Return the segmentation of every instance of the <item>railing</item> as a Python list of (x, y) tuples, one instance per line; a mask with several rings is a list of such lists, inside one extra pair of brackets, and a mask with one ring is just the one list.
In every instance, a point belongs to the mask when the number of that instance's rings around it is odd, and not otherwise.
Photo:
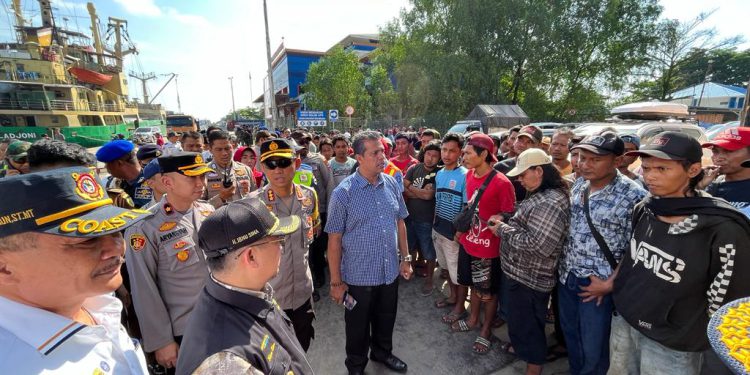
[(2, 99), (0, 99), (0, 109), (11, 110), (53, 110), (95, 112), (122, 112), (122, 105), (116, 104), (107, 104), (89, 103), (87, 107), (85, 102), (79, 102), (79, 105), (72, 101), (64, 100), (51, 100), (47, 101), (43, 100)]

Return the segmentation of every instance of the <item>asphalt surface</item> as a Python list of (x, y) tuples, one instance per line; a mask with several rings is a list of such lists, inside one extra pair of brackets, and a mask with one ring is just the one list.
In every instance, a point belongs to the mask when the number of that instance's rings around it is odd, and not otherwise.
[[(409, 281), (400, 280), (398, 313), (393, 337), (394, 347), (393, 353), (408, 364), (410, 374), (439, 374), (452, 375), (495, 374), (499, 375), (520, 374), (525, 373), (525, 363), (516, 359), (513, 355), (501, 352), (495, 339), (489, 352), (482, 355), (473, 353), (472, 349), (473, 343), (479, 332), (478, 330), (461, 333), (451, 333), (448, 325), (442, 323), (441, 318), (449, 309), (436, 309), (432, 303), (440, 297), (440, 288), (448, 288), (436, 273), (436, 289), (431, 296), (425, 297), (420, 296), (420, 288), (424, 279), (416, 277)], [(333, 304), (325, 287), (320, 300), (315, 306), (316, 318), (314, 323), (316, 335), (307, 354), (316, 374), (335, 375), (347, 375), (345, 364), (344, 306)], [(543, 374), (567, 374), (567, 358), (563, 358), (545, 366)], [(390, 374), (394, 373), (381, 364), (370, 361), (366, 369), (366, 374)], [(508, 341), (507, 328), (503, 327), (493, 330), (494, 336), (504, 341)], [(553, 339), (548, 335), (548, 343), (552, 345)], [(548, 324), (547, 331), (551, 332), (552, 326)]]

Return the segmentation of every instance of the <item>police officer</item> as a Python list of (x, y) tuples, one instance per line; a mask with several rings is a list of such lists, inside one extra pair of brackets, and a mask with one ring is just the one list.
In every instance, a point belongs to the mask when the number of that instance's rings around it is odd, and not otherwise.
[(220, 130), (216, 130), (208, 133), (208, 139), (209, 149), (212, 155), (212, 160), (208, 166), (214, 171), (207, 174), (207, 188), (203, 198), (217, 208), (231, 201), (247, 197), (249, 193), (257, 189), (251, 169), (244, 165), (232, 161), (233, 149), (230, 139), (229, 133)]
[(313, 189), (293, 182), (295, 170), (301, 163), (295, 154), (291, 143), (285, 139), (278, 138), (264, 142), (260, 147), (261, 154), (260, 158), (263, 171), (269, 184), (250, 195), (249, 199), (259, 198), (277, 217), (298, 216), (302, 222), (302, 230), (290, 235), (285, 244), (279, 274), (269, 282), (276, 292), (276, 299), (292, 321), (299, 341), (305, 351), (309, 348), (310, 342), (314, 335), (313, 321), (314, 313), (312, 304), (313, 282), (308, 262), (310, 245), (319, 229), (318, 197)]
[(268, 283), (278, 272), (285, 236), (299, 232), (300, 222), (299, 216), (275, 217), (259, 199), (242, 199), (220, 208), (205, 220), (199, 232), (200, 244), (206, 253), (208, 266), (211, 273), (191, 315), (184, 339), (177, 366), (177, 374), (313, 374), (312, 369), (301, 346), (294, 335), (294, 327), (274, 299), (274, 290)]
[(105, 183), (106, 189), (115, 188), (119, 188), (125, 191), (132, 199), (136, 207), (141, 208), (148, 204), (151, 200), (153, 195), (151, 190), (145, 182), (142, 174), (142, 170), (135, 153), (135, 146), (130, 141), (124, 140), (116, 140), (107, 143), (100, 148), (96, 153), (97, 160), (104, 163), (110, 176)]
[(32, 374), (49, 373), (72, 374), (147, 374), (146, 363), (139, 345), (130, 339), (120, 323), (121, 303), (111, 293), (123, 283), (120, 271), (123, 260), (124, 246), (121, 231), (147, 215), (147, 211), (122, 209), (114, 206), (96, 177), (85, 166), (48, 170), (0, 180), (0, 191), (13, 198), (0, 200), (0, 324), (0, 374)]
[(161, 181), (167, 194), (151, 209), (152, 214), (136, 226), (129, 228), (125, 235), (127, 248), (126, 257), (130, 274), (131, 290), (143, 337), (144, 350), (154, 352), (157, 363), (167, 368), (173, 368), (178, 358), (179, 345), (187, 324), (188, 316), (205, 281), (207, 273), (203, 252), (198, 245), (197, 233), (204, 219), (215, 210), (212, 206), (198, 199), (203, 195), (205, 186), (204, 174), (211, 172), (199, 153), (178, 152), (169, 156), (163, 156), (157, 159), (162, 172)]

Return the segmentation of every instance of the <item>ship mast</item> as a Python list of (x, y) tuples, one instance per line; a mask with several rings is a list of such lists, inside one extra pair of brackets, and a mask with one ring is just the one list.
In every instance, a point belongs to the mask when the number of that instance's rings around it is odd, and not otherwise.
[(22, 13), (21, 8), (21, 0), (13, 0), (13, 5), (12, 5), (17, 27), (17, 34), (18, 42), (22, 44), (25, 40), (22, 30), (25, 26), (25, 20)]
[[(137, 50), (133, 48), (130, 48), (124, 51), (123, 52), (122, 45), (122, 33), (128, 22), (125, 20), (109, 17), (109, 27), (114, 28), (115, 36), (115, 47), (114, 54), (116, 58), (116, 64), (120, 71), (122, 71), (124, 63), (124, 57), (129, 54), (137, 52)], [(127, 31), (124, 32), (127, 34)]]
[[(104, 65), (103, 52), (103, 47), (99, 30), (98, 23), (98, 18), (95, 7), (93, 3), (89, 2), (87, 6), (91, 21), (91, 27), (92, 35), (94, 39), (94, 45), (97, 57), (97, 63), (100, 65)], [(21, 1), (19, 0), (13, 0), (16, 1)]]

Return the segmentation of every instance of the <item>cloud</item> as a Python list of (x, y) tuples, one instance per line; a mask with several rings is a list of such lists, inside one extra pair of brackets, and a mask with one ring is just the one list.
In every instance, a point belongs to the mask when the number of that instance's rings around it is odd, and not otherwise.
[(202, 16), (198, 15), (181, 13), (177, 9), (170, 7), (165, 7), (166, 12), (166, 16), (170, 19), (175, 20), (181, 23), (192, 26), (197, 27), (206, 27), (210, 26), (210, 22)]
[(153, 0), (113, 0), (119, 4), (129, 13), (135, 15), (147, 16), (152, 17), (157, 17), (163, 14), (162, 10), (155, 4)]

